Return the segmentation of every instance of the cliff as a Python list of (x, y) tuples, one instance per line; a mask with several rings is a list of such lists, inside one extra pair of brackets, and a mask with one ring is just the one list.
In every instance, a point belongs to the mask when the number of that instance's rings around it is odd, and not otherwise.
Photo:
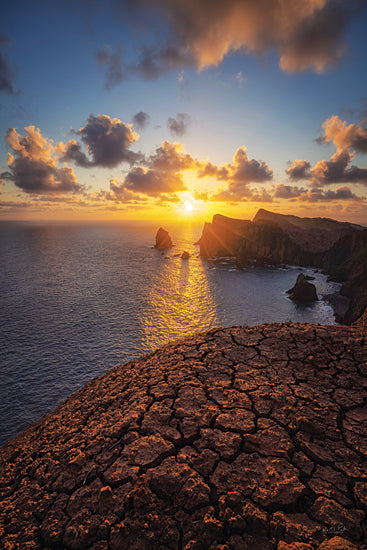
[(254, 327), (235, 327), (210, 331), (167, 346), (150, 355), (116, 368), (89, 383), (54, 411), (27, 429), (0, 450), (0, 547), (8, 549), (176, 550), (250, 550), (254, 549), (275, 550), (353, 550), (365, 548), (367, 540), (367, 408), (367, 349), (364, 333), (354, 327), (289, 324), (271, 324)]
[(260, 209), (252, 221), (234, 219), (219, 215), (214, 216), (211, 224), (206, 223), (199, 241), (201, 255), (206, 258), (214, 256), (234, 256), (240, 266), (246, 266), (254, 262), (258, 265), (268, 264), (273, 265), (288, 264), (317, 267), (325, 270), (333, 280), (344, 282), (342, 293), (350, 299), (350, 307), (342, 320), (347, 323), (355, 321), (363, 312), (367, 305), (367, 230), (358, 225), (324, 218), (300, 218), (296, 216), (278, 214)]

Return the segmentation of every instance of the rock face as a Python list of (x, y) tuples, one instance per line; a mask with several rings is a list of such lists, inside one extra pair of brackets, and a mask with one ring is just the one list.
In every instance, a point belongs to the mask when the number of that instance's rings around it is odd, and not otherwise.
[(308, 281), (304, 274), (300, 273), (297, 278), (296, 284), (289, 290), (287, 292), (292, 300), (300, 304), (313, 302), (318, 300), (316, 289), (315, 285), (309, 282)]
[(162, 250), (170, 248), (172, 248), (173, 244), (171, 238), (169, 234), (166, 230), (161, 227), (160, 227), (157, 232), (156, 237), (156, 241), (155, 248)]
[(240, 267), (254, 264), (258, 266), (288, 264), (319, 267), (329, 273), (331, 279), (344, 282), (341, 293), (350, 300), (349, 307), (341, 321), (350, 324), (361, 316), (367, 305), (367, 229), (357, 225), (323, 218), (303, 218), (273, 213), (260, 208), (253, 221), (233, 219), (218, 214), (214, 216), (211, 224), (205, 223), (200, 241), (200, 255), (206, 258), (213, 256), (233, 256)]
[(363, 549), (367, 541), (367, 349), (365, 332), (353, 327), (288, 324), (269, 324), (260, 326), (215, 329), (168, 346), (140, 359), (114, 369), (89, 383), (54, 411), (27, 429), (0, 450), (0, 541), (5, 549), (184, 550), (268, 550)]

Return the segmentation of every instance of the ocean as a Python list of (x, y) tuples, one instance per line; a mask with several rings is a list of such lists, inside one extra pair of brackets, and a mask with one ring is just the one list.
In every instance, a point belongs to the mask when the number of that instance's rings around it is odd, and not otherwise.
[[(339, 285), (326, 282), (326, 276), (311, 269), (302, 269), (294, 266), (287, 269), (237, 269), (232, 260), (208, 261), (199, 258), (199, 247), (194, 245), (201, 235), (202, 225), (186, 224), (164, 224), (176, 246), (163, 255), (153, 247), (158, 224), (59, 224), (0, 222), (0, 446), (28, 425), (52, 410), (68, 396), (94, 377), (102, 375), (110, 368), (147, 353), (169, 342), (213, 327), (288, 321), (335, 324), (332, 308), (322, 300), (308, 307), (297, 306), (287, 297), (286, 290), (293, 286), (299, 272), (313, 275), (319, 296), (335, 291)], [(190, 260), (183, 260), (177, 255), (186, 249), (191, 255)]]

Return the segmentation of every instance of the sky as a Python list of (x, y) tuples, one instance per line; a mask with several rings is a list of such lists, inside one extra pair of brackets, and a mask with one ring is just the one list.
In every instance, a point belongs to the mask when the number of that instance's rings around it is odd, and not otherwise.
[(249, 220), (259, 208), (307, 217), (320, 216), (367, 225), (367, 0), (104, 0), (14, 0), (3, 5), (0, 32), (0, 219), (50, 221), (77, 220), (209, 220), (215, 212)]

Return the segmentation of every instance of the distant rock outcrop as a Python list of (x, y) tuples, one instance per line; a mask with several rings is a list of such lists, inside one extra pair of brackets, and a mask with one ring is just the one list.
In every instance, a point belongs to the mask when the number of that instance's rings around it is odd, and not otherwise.
[(173, 244), (171, 238), (169, 234), (166, 230), (161, 227), (160, 227), (157, 232), (156, 237), (156, 241), (155, 248), (161, 250), (165, 249), (172, 248)]
[(185, 259), (185, 260), (190, 258), (190, 254), (186, 251), (183, 251), (182, 255), (181, 253), (181, 259)]
[(233, 256), (238, 266), (256, 265), (260, 267), (267, 265), (280, 266), (284, 264), (319, 267), (327, 272), (332, 280), (344, 282), (341, 293), (350, 300), (350, 305), (342, 320), (349, 324), (361, 316), (367, 305), (367, 229), (355, 224), (337, 221), (325, 218), (301, 218), (296, 216), (279, 214), (260, 209), (252, 221), (235, 219), (217, 214), (213, 216), (212, 223), (205, 223), (199, 243), (201, 256), (205, 258), (216, 256)]
[(292, 300), (298, 303), (308, 303), (318, 301), (318, 298), (315, 285), (309, 282), (308, 281), (304, 274), (300, 273), (297, 278), (296, 283), (291, 289), (290, 288), (287, 292)]
[(25, 430), (0, 450), (0, 547), (9, 550), (296, 550), (363, 550), (367, 542), (367, 430), (366, 411), (367, 389), (367, 348), (364, 332), (354, 327), (286, 323), (247, 327), (217, 328), (172, 344), (149, 355), (113, 369), (90, 382), (51, 413)]

